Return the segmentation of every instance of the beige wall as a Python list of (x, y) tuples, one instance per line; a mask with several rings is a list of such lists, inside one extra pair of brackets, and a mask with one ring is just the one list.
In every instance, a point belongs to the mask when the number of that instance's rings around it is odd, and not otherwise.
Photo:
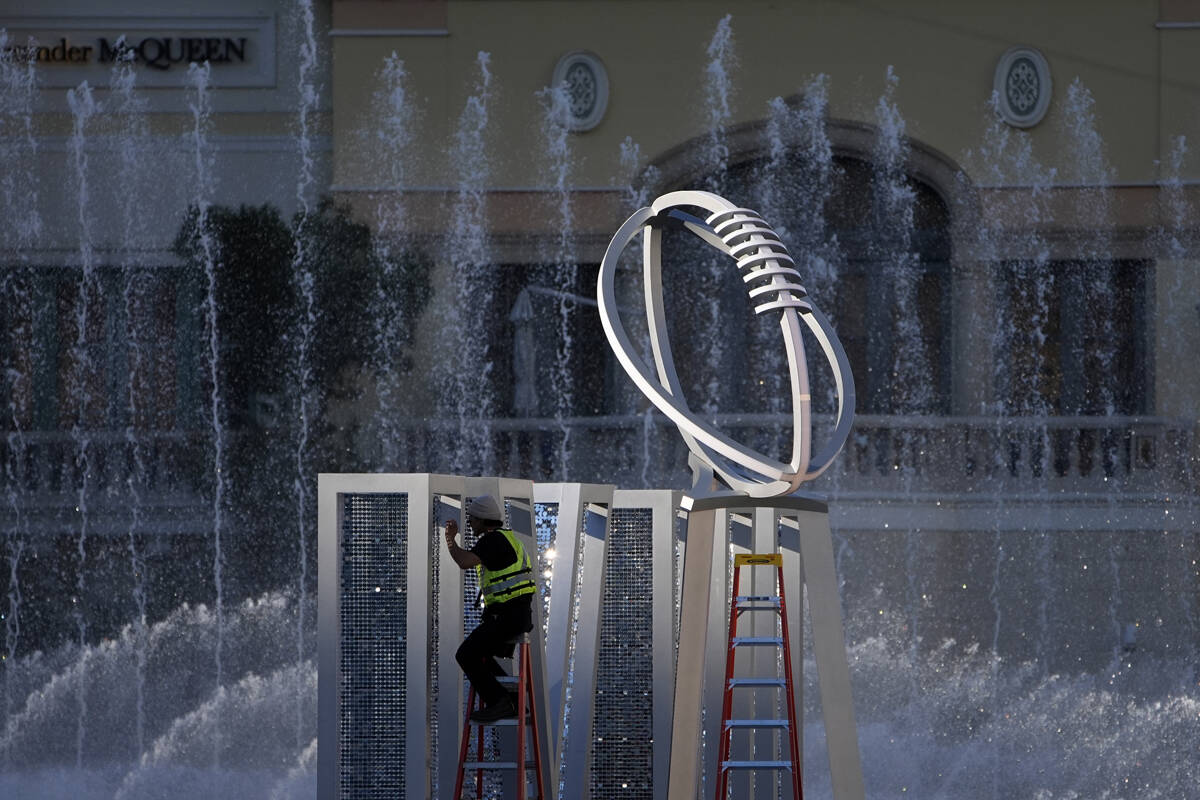
[[(573, 135), (575, 210), (580, 256), (596, 260), (621, 217), (620, 192), (629, 178), (618, 165), (621, 141), (632, 136), (646, 158), (677, 178), (688, 173), (685, 154), (707, 132), (708, 114), (704, 99), (706, 48), (720, 19), (731, 10), (738, 65), (733, 75), (732, 150), (762, 148), (760, 129), (770, 98), (794, 96), (819, 72), (829, 76), (829, 117), (838, 122), (835, 145), (869, 151), (872, 127), (889, 65), (900, 80), (894, 96), (915, 145), (913, 167), (952, 194), (954, 170), (964, 168), (974, 189), (965, 198), (981, 220), (1019, 238), (1034, 224), (1056, 258), (1070, 258), (1091, 239), (1071, 232), (1109, 229), (1107, 247), (1119, 258), (1154, 258), (1160, 245), (1157, 229), (1174, 224), (1156, 182), (1167, 178), (1172, 144), (1181, 134), (1195, 143), (1183, 166), (1183, 197), (1200, 209), (1200, 0), (962, 2), (702, 2), (622, 0), (565, 3), (529, 0), (522, 2), (337, 2), (333, 8), (334, 190), (367, 214), (379, 197), (379, 170), (357, 135), (369, 126), (375, 73), (391, 51), (404, 60), (418, 111), (417, 140), (409, 153), (406, 182), (422, 189), (405, 195), (407, 225), (414, 230), (444, 232), (458, 177), (446, 155), (458, 117), (477, 79), (476, 53), (485, 49), (491, 56), (489, 221), (505, 259), (532, 258), (552, 216), (536, 91), (547, 85), (558, 57), (572, 50), (589, 50), (605, 61), (611, 86), (606, 118), (594, 130)], [(995, 174), (980, 154), (991, 117), (988, 105), (998, 58), (1015, 44), (1037, 47), (1050, 63), (1053, 97), (1045, 120), (1027, 132), (1008, 131), (1014, 143), (1026, 137), (1042, 172), (1055, 171), (1057, 188), (1041, 199), (1044, 217), (1031, 223), (1028, 174)], [(1156, 282), (1157, 413), (1196, 417), (1198, 385), (1166, 366), (1200, 340), (1200, 315), (1172, 287), (1195, 299), (1194, 262), (1164, 266)], [(1079, 120), (1065, 113), (1069, 87), (1077, 78), (1094, 99), (1093, 111), (1113, 184), (1099, 216), (1077, 161), (1079, 146), (1068, 129)], [(991, 399), (989, 337), (964, 329), (956, 335), (955, 412), (980, 413)], [(955, 305), (969, 308), (987, 302), (983, 278), (959, 255)], [(1195, 250), (1195, 220), (1184, 218), (1182, 240)], [(972, 235), (969, 223), (956, 229), (956, 252)]]
[[(1045, 2), (997, 3), (738, 2), (731, 10), (738, 57), (733, 123), (762, 120), (769, 98), (794, 94), (817, 72), (830, 75), (830, 114), (835, 118), (871, 122), (889, 64), (900, 80), (896, 98), (912, 136), (977, 174), (978, 164), (968, 153), (979, 149), (996, 62), (1007, 48), (1019, 44), (1037, 46), (1050, 62), (1055, 91), (1047, 118), (1031, 132), (1035, 154), (1070, 182), (1070, 152), (1063, 152), (1062, 111), (1068, 85), (1077, 77), (1095, 98), (1095, 112), (1117, 183), (1155, 182), (1165, 141), (1200, 129), (1200, 28), (1161, 28), (1157, 2)], [(568, 50), (585, 49), (596, 53), (608, 67), (612, 89), (606, 118), (595, 130), (572, 137), (580, 163), (572, 182), (584, 186), (620, 186), (617, 167), (619, 144), (628, 134), (651, 159), (705, 131), (703, 91), (705, 48), (728, 2), (617, 2), (447, 2), (445, 36), (335, 37), (333, 87), (337, 137), (335, 182), (348, 187), (370, 183), (370, 166), (357, 162), (343, 135), (361, 119), (370, 94), (369, 79), (385, 54), (394, 50), (406, 61), (415, 95), (423, 105), (423, 144), (415, 173), (422, 185), (445, 186), (455, 181), (442, 151), (474, 79), (475, 53), (490, 51), (497, 95), (493, 105), (496, 187), (541, 186), (537, 139), (539, 109), (533, 93), (548, 83), (557, 58)], [(1166, 24), (1177, 25), (1182, 15), (1200, 23), (1200, 4), (1177, 4)], [(1188, 176), (1200, 178), (1200, 166), (1194, 158)]]
[[(114, 112), (118, 101), (109, 90), (111, 65), (93, 62), (83, 67), (59, 64), (38, 64), (35, 69), (39, 88), (32, 106), (32, 132), (37, 148), (15, 139), (7, 143), (37, 188), (35, 211), (43, 222), (37, 259), (45, 263), (78, 263), (81, 232), (70, 140), (74, 122), (67, 99), (68, 89), (86, 80), (99, 110), (82, 128), (89, 190), (88, 235), (103, 261), (116, 251), (122, 259), (137, 257), (153, 265), (172, 262), (171, 245), (189, 203), (196, 202), (195, 153), (189, 137), (196, 123), (189, 107), (195, 100), (183, 63), (160, 72), (144, 65), (136, 68), (135, 94), (145, 104), (144, 131)], [(209, 23), (220, 36), (231, 32), (222, 25), (249, 19), (265, 19), (274, 35), (252, 38), (249, 67), (272, 62), (274, 81), (246, 87), (231, 87), (215, 65), (208, 142), (213, 160), (214, 202), (228, 205), (272, 203), (289, 215), (295, 210), (300, 157), (297, 135), (300, 22), (294, 0), (203, 0), (186, 0), (168, 5), (152, 0), (45, 0), (34, 5), (20, 0), (0, 0), (0, 24), (16, 43), (31, 35), (65, 36), (86, 45), (98, 30), (113, 40), (123, 32), (136, 40), (138, 31), (180, 29), (194, 35)], [(319, 88), (307, 122), (315, 174), (312, 198), (328, 188), (331, 138), (328, 54), (330, 3), (315, 0), (313, 7), (318, 56), (311, 77)], [(138, 241), (130, 247), (116, 197), (130, 191), (141, 199), (135, 210)], [(136, 175), (124, 177), (134, 185), (119, 185), (119, 142), (123, 139), (138, 151)], [(27, 108), (0, 122), (5, 136), (21, 128)], [(10, 231), (0, 231), (0, 256), (10, 247)]]

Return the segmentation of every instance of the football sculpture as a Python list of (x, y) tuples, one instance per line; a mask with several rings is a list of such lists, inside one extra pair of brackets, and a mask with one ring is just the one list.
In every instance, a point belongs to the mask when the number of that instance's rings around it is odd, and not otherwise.
[[(690, 450), (736, 491), (755, 497), (771, 497), (791, 493), (826, 469), (844, 445), (853, 422), (854, 387), (846, 356), (827, 318), (809, 300), (792, 259), (776, 233), (753, 211), (735, 205), (715, 194), (701, 191), (678, 191), (661, 196), (649, 207), (637, 210), (616, 232), (603, 258), (598, 277), (598, 304), (606, 336), (623, 368), (658, 409), (674, 422)], [(673, 364), (664, 311), (661, 260), (662, 230), (667, 227), (684, 227), (734, 260), (758, 314), (777, 313), (788, 364), (793, 423), (791, 459), (785, 464), (730, 439), (694, 414), (688, 406)], [(655, 364), (655, 372), (637, 355), (619, 318), (614, 287), (617, 264), (624, 249), (640, 232), (643, 236), (644, 283), (647, 321)], [(807, 325), (832, 369), (837, 393), (837, 419), (829, 439), (816, 455), (812, 455), (810, 388), (801, 324)], [(697, 209), (707, 213), (702, 219), (684, 209)]]

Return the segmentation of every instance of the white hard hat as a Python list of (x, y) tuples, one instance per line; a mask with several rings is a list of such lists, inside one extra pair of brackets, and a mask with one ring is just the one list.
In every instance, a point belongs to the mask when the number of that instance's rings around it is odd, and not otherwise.
[(497, 500), (490, 495), (483, 495), (473, 499), (467, 503), (465, 510), (466, 514), (483, 520), (499, 522), (503, 520), (503, 513)]

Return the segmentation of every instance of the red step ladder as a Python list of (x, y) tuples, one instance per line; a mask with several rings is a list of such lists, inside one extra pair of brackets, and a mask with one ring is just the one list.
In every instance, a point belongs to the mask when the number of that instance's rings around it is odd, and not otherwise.
[[(519, 640), (517, 677), (498, 678), (503, 685), (517, 684), (517, 717), (486, 723), (473, 722), (469, 717), (477, 705), (482, 708), (482, 699), (478, 698), (472, 686), (469, 691), (453, 800), (463, 800), (464, 775), (467, 770), (475, 770), (475, 800), (483, 800), (483, 773), (488, 770), (517, 770), (518, 800), (528, 800), (528, 769), (535, 770), (537, 794), (538, 800), (545, 799), (539, 734), (528, 635), (524, 633)], [(516, 761), (512, 762), (484, 760), (484, 729), (489, 726), (500, 727), (517, 727), (517, 746)], [(531, 735), (532, 761), (525, 760), (527, 752), (526, 737), (527, 728)], [(468, 761), (469, 744), (473, 737), (476, 742), (474, 758)], [(473, 726), (476, 733), (475, 737), (471, 736)]]
[[(786, 770), (790, 773), (794, 800), (802, 800), (802, 766), (798, 743), (790, 649), (785, 598), (782, 554), (735, 554), (729, 624), (729, 631), (719, 751), (719, 764), (716, 800), (726, 800), (731, 770)], [(789, 758), (774, 760), (729, 760), (733, 731), (737, 729), (765, 729), (786, 731), (789, 744)], [(787, 719), (732, 719), (733, 689), (742, 688), (773, 687), (786, 689)], [(735, 654), (739, 648), (750, 646), (782, 647), (783, 677), (734, 678)], [(739, 595), (739, 576), (741, 567), (774, 566), (777, 571), (777, 595)], [(738, 637), (737, 632), (738, 619), (743, 612), (771, 611), (779, 615), (780, 636), (760, 637)]]

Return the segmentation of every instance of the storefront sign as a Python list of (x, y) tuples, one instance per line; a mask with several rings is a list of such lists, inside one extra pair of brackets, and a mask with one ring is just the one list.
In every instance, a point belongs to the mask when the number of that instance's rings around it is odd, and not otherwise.
[(138, 72), (138, 85), (153, 87), (184, 87), (189, 63), (210, 63), (210, 83), (216, 87), (272, 87), (275, 83), (275, 34), (273, 17), (253, 17), (153, 18), (32, 18), (0, 19), (6, 38), (0, 48), (0, 58), (36, 64), (40, 85), (48, 87), (73, 87), (86, 79), (92, 86), (105, 86), (115, 64), (127, 60)]

